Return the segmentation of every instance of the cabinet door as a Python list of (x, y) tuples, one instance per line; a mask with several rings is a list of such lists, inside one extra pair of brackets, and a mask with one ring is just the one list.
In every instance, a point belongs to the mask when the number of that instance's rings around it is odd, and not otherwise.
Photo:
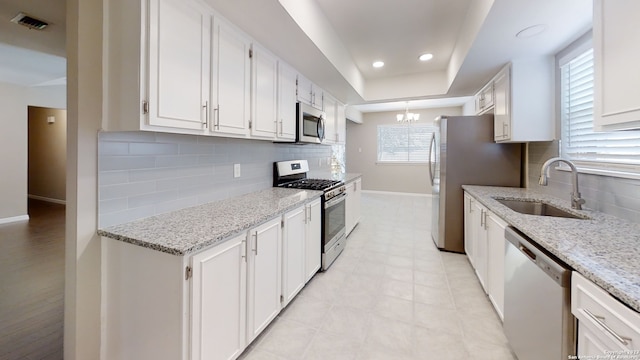
[(148, 121), (149, 125), (188, 129), (203, 130), (206, 125), (206, 108), (209, 97), (210, 31), (210, 16), (206, 8), (195, 1), (171, 0), (154, 0), (149, 3), (149, 87)]
[(474, 251), (475, 253), (475, 259), (474, 263), (477, 276), (485, 292), (487, 291), (487, 240), (488, 240), (486, 228), (487, 215), (487, 211), (485, 207), (481, 205), (476, 201), (473, 206), (474, 211), (477, 218), (476, 222), (475, 247)]
[(311, 101), (312, 99), (311, 105), (317, 109), (321, 110), (325, 110), (324, 105), (324, 93), (322, 89), (316, 85), (315, 84), (311, 84), (312, 91), (311, 94), (312, 96)]
[(355, 225), (355, 201), (356, 203), (355, 196), (356, 196), (355, 191), (356, 184), (355, 181), (348, 184), (346, 188), (346, 192), (347, 196), (345, 202), (345, 228), (347, 236), (354, 229)]
[(214, 18), (212, 59), (213, 70), (212, 91), (212, 103), (210, 107), (210, 118), (213, 123), (210, 127), (211, 134), (226, 134), (242, 136), (248, 136), (248, 124), (250, 117), (250, 60), (249, 56), (250, 40), (243, 34), (219, 18)]
[(487, 255), (487, 290), (489, 298), (500, 318), (504, 319), (504, 279), (505, 241), (504, 233), (507, 223), (490, 211), (486, 219), (487, 224), (487, 244), (488, 248)]
[(507, 68), (498, 75), (494, 81), (494, 92), (495, 96), (494, 103), (494, 141), (501, 141), (508, 140), (511, 138), (510, 133), (511, 123), (510, 100), (510, 78), (509, 73), (510, 69)]
[(336, 142), (340, 144), (345, 144), (346, 140), (346, 120), (345, 105), (339, 102), (338, 101), (336, 112)]
[(315, 274), (319, 270), (321, 266), (322, 241), (321, 236), (322, 227), (321, 220), (321, 200), (319, 198), (307, 205), (307, 214), (305, 253), (305, 281), (308, 282)]
[(359, 179), (355, 181), (354, 188), (354, 195), (355, 200), (354, 205), (354, 226), (358, 223), (359, 223), (361, 216), (361, 205), (362, 185), (362, 181), (363, 180)]
[(248, 241), (250, 247), (248, 253), (248, 305), (247, 310), (248, 324), (247, 343), (249, 343), (266, 328), (269, 323), (277, 316), (281, 308), (280, 298), (281, 294), (281, 218), (276, 218), (249, 232)]
[(596, 130), (609, 130), (635, 128), (640, 129), (640, 69), (638, 65), (640, 61), (640, 51), (637, 46), (640, 41), (640, 28), (636, 26), (637, 16), (640, 12), (640, 1), (614, 1), (594, 0), (593, 40), (594, 54), (594, 123)]
[(306, 205), (284, 214), (284, 228), (282, 248), (283, 259), (282, 274), (282, 283), (283, 307), (287, 305), (297, 294), (304, 286), (306, 282), (305, 261), (305, 242), (307, 215), (307, 211)]
[(465, 252), (471, 265), (475, 268), (475, 257), (476, 227), (475, 222), (476, 218), (474, 210), (475, 209), (474, 204), (475, 200), (469, 195), (465, 191), (464, 198), (464, 246)]
[(615, 351), (623, 351), (620, 353), (624, 353), (624, 348), (616, 342), (610, 338), (602, 330), (594, 329), (591, 325), (581, 321), (578, 321), (578, 332), (577, 339), (578, 343), (577, 350), (577, 355), (581, 358), (593, 357), (594, 359), (600, 356), (604, 359), (606, 354)]
[(324, 142), (331, 144), (336, 143), (337, 139), (336, 112), (337, 108), (337, 102), (334, 98), (327, 95), (324, 101), (324, 110), (326, 118), (325, 121), (325, 138)]
[(251, 136), (270, 139), (275, 139), (276, 135), (276, 128), (278, 116), (277, 110), (278, 70), (278, 59), (265, 49), (259, 45), (254, 43), (252, 46), (252, 55), (251, 59), (252, 67), (252, 102), (251, 115)]
[(192, 281), (191, 314), (191, 347), (192, 359), (228, 360), (238, 357), (244, 351), (246, 334), (245, 326), (246, 304), (246, 234), (244, 234), (193, 256), (192, 261), (193, 276)]
[(280, 60), (278, 67), (278, 125), (277, 136), (279, 140), (295, 140), (296, 134), (296, 76), (295, 70)]
[(306, 104), (312, 105), (313, 91), (313, 86), (311, 82), (306, 78), (298, 73), (297, 80), (297, 100)]

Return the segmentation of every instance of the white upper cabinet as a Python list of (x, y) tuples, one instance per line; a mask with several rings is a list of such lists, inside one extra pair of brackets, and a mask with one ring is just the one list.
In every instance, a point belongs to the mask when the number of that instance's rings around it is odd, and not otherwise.
[(251, 65), (252, 70), (251, 77), (252, 82), (251, 97), (251, 138), (257, 138), (276, 139), (276, 135), (278, 116), (277, 106), (278, 102), (278, 60), (275, 56), (258, 44), (254, 43), (252, 47)]
[(302, 75), (298, 75), (297, 84), (297, 93), (298, 101), (305, 103), (323, 111), (324, 107), (323, 90)]
[(493, 82), (489, 82), (475, 97), (475, 106), (476, 114), (482, 114), (488, 112), (494, 105), (494, 86)]
[(141, 130), (201, 134), (205, 132), (209, 96), (210, 62), (210, 12), (202, 3), (194, 1), (162, 0), (145, 0), (141, 1), (113, 0), (106, 4), (110, 19), (105, 25), (105, 39), (108, 50), (104, 62), (106, 76), (102, 128), (108, 131), (137, 131)]
[(338, 101), (336, 113), (336, 142), (340, 144), (345, 144), (346, 140), (346, 106)]
[(288, 140), (295, 141), (296, 135), (296, 123), (297, 119), (296, 108), (296, 89), (297, 71), (282, 61), (278, 62), (278, 121), (277, 136), (278, 140)]
[(640, 49), (637, 45), (640, 41), (640, 27), (636, 26), (638, 15), (640, 11), (640, 2), (633, 0), (624, 0), (614, 1), (594, 0), (593, 37), (595, 74), (594, 85), (594, 129), (601, 131), (632, 129), (640, 129), (640, 66)]
[(244, 137), (249, 135), (250, 105), (250, 59), (249, 54), (251, 42), (247, 36), (219, 17), (215, 17), (213, 21), (212, 77), (211, 102), (209, 109), (211, 120), (210, 131), (214, 134), (220, 134)]
[(537, 58), (515, 60), (500, 71), (492, 81), (494, 85), (494, 99), (495, 131), (494, 136), (496, 142), (517, 142), (550, 141), (555, 138), (553, 107), (554, 84), (553, 71), (554, 62), (552, 57), (535, 57)]
[(327, 94), (324, 99), (325, 125), (325, 136), (324, 143), (332, 144), (336, 143), (337, 139), (337, 128), (336, 123), (337, 107), (338, 103), (336, 99), (331, 96)]
[(155, 76), (149, 76), (149, 86), (148, 121), (149, 125), (201, 130), (206, 126), (206, 108), (209, 95), (209, 75), (210, 17), (206, 8), (198, 2), (178, 0), (156, 0), (149, 3), (149, 72)]

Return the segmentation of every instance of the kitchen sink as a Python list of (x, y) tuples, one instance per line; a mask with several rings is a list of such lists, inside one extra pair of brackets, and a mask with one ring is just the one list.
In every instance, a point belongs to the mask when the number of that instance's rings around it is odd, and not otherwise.
[(537, 201), (510, 199), (494, 199), (497, 201), (511, 209), (519, 213), (531, 215), (544, 216), (578, 219), (589, 219), (586, 217), (574, 214), (549, 204)]

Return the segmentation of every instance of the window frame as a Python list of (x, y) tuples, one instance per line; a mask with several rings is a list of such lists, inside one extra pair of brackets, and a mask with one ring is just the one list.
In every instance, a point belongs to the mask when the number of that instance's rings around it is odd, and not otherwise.
[[(557, 93), (556, 97), (557, 105), (557, 114), (560, 138), (558, 148), (559, 156), (571, 160), (576, 166), (578, 172), (582, 173), (632, 179), (640, 179), (640, 165), (613, 162), (609, 161), (602, 161), (579, 159), (573, 158), (566, 153), (566, 149), (564, 145), (567, 140), (564, 111), (563, 106), (563, 90), (564, 88), (562, 67), (588, 50), (593, 48), (591, 37), (584, 39), (572, 49), (569, 50), (564, 54), (557, 56)], [(556, 169), (564, 171), (572, 170), (565, 164), (559, 164)]]
[[(430, 129), (431, 134), (437, 130), (433, 123), (423, 122), (419, 123), (396, 123), (378, 124), (376, 127), (376, 165), (400, 165), (423, 166), (429, 166), (429, 161), (428, 154), (426, 160), (417, 160), (413, 161), (409, 160), (381, 160), (380, 157), (381, 153), (380, 146), (380, 128), (389, 127), (393, 127), (406, 126), (409, 133), (411, 127), (417, 125), (426, 127)], [(427, 153), (429, 150), (429, 144), (427, 144)], [(410, 133), (408, 136), (408, 140), (410, 140)]]

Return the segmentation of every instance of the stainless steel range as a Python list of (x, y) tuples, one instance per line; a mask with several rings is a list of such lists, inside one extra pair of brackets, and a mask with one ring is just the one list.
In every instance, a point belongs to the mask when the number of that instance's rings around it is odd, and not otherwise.
[(307, 160), (294, 160), (274, 163), (274, 186), (292, 188), (323, 191), (322, 202), (322, 248), (318, 250), (322, 252), (322, 270), (328, 269), (345, 247), (346, 243), (345, 218), (345, 210), (346, 188), (343, 181), (320, 179), (313, 179), (307, 178), (309, 168)]

